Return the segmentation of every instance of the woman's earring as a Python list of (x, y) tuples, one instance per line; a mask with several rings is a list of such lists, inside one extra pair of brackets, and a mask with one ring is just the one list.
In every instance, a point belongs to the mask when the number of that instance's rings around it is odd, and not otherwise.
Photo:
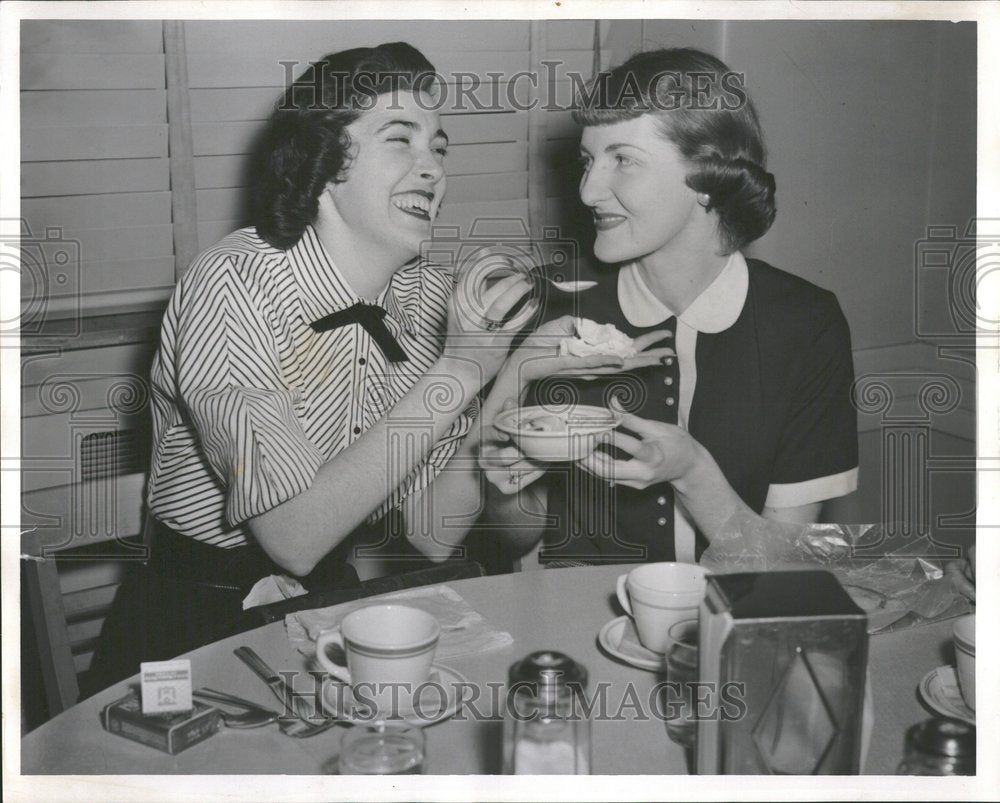
[(707, 207), (710, 202), (710, 196), (706, 193), (697, 193), (697, 202), (703, 207)]

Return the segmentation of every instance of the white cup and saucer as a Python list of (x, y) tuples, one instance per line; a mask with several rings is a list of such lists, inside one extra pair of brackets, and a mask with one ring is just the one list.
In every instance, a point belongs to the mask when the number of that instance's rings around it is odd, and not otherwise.
[(603, 649), (611, 655), (639, 668), (661, 672), (665, 666), (665, 656), (671, 645), (670, 630), (678, 623), (690, 620), (697, 620), (699, 607), (705, 591), (707, 570), (695, 564), (668, 562), (643, 564), (618, 577), (616, 588), (617, 598), (627, 615), (618, 617), (605, 625), (600, 632), (598, 639)]
[[(320, 633), (316, 641), (316, 660), (333, 681), (324, 684), (323, 693), (328, 710), (340, 719), (358, 723), (400, 720), (412, 725), (425, 726), (450, 717), (457, 709), (464, 677), (453, 669), (433, 662), (440, 635), (440, 625), (432, 615), (420, 609), (398, 604), (377, 604), (354, 611), (345, 616), (339, 627)], [(327, 652), (330, 646), (339, 646), (346, 658), (347, 666), (335, 663)]]
[(976, 621), (975, 614), (969, 614), (957, 619), (953, 627), (953, 637), (956, 661), (955, 665), (946, 665), (938, 667), (924, 676), (919, 685), (919, 692), (925, 703), (938, 714), (976, 725), (975, 629)]

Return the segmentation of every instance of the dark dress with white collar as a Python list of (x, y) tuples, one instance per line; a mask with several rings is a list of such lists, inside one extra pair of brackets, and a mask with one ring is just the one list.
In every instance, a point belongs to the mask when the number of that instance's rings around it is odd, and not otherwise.
[[(696, 383), (688, 421), (690, 433), (712, 454), (732, 487), (753, 511), (762, 511), (772, 485), (793, 488), (840, 475), (855, 478), (858, 456), (856, 412), (852, 402), (853, 367), (849, 328), (834, 294), (759, 260), (748, 259), (749, 285), (744, 305), (733, 326), (716, 333), (698, 332), (695, 351)], [(597, 563), (674, 561), (674, 492), (668, 482), (639, 490), (599, 480), (571, 464), (552, 466), (549, 475), (549, 515), (556, 517), (539, 554), (540, 561), (575, 560)], [(590, 380), (550, 377), (535, 384), (528, 403), (568, 401), (604, 406), (616, 395), (628, 411), (643, 418), (677, 424), (682, 378), (676, 358), (668, 364)], [(676, 318), (643, 329), (628, 322), (617, 297), (617, 269), (607, 268), (577, 278), (598, 280), (598, 287), (578, 295), (548, 294), (543, 307), (543, 320), (569, 314), (614, 325), (632, 337), (677, 325)], [(697, 532), (694, 555), (699, 557), (708, 542)]]

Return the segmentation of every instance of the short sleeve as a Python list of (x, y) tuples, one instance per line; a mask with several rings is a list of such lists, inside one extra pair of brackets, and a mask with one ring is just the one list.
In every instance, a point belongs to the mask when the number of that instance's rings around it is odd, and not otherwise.
[(858, 478), (858, 444), (856, 412), (851, 395), (854, 376), (850, 334), (847, 322), (836, 300), (832, 299), (824, 314), (817, 315), (819, 324), (811, 343), (798, 362), (797, 381), (789, 390), (793, 401), (788, 420), (783, 428), (765, 505), (769, 507), (790, 507), (808, 504), (844, 495), (856, 490)]
[(434, 445), (426, 459), (417, 465), (400, 485), (370, 517), (368, 522), (374, 522), (385, 516), (391, 509), (399, 507), (404, 499), (427, 488), (451, 460), (459, 450), (479, 414), (480, 403), (477, 398), (458, 416), (449, 429)]
[(302, 403), (299, 391), (283, 382), (273, 327), (262, 302), (241, 280), (231, 265), (222, 265), (211, 284), (188, 292), (188, 305), (178, 328), (178, 393), (192, 420), (204, 455), (226, 490), (225, 515), (231, 527), (265, 512), (309, 488), (325, 458), (306, 435), (297, 411)]

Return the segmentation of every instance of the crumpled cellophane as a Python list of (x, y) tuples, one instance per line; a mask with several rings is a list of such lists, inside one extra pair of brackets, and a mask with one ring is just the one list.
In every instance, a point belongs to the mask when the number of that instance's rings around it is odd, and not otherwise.
[(803, 525), (771, 521), (746, 513), (738, 513), (729, 520), (702, 555), (700, 563), (714, 573), (796, 570), (822, 568), (834, 573), (855, 602), (869, 615), (868, 633), (888, 632), (966, 613), (971, 607), (966, 599), (954, 591), (943, 570), (942, 548), (935, 545), (927, 535), (917, 537), (877, 524), (846, 525), (836, 524)]

